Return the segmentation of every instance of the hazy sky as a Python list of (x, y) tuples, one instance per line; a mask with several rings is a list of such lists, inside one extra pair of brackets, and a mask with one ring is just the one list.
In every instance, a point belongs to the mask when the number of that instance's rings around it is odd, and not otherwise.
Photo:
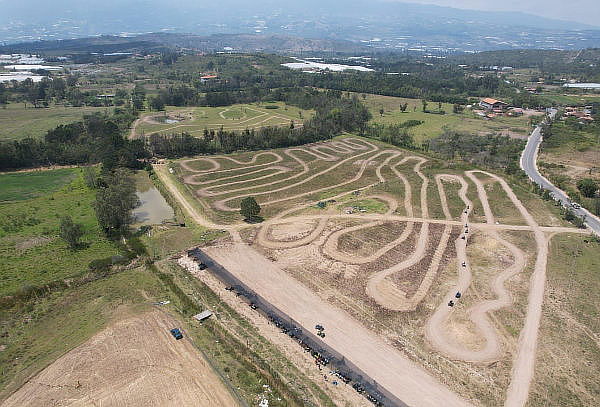
[(429, 4), (459, 8), (484, 10), (505, 11), (519, 11), (554, 18), (580, 22), (596, 26), (600, 26), (600, 0), (572, 0), (568, 1), (562, 0), (502, 0), (497, 2), (486, 0), (398, 0), (400, 1)]

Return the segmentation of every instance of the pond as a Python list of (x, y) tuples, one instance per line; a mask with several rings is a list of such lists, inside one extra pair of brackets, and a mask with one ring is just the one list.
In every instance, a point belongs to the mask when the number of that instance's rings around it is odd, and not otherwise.
[(133, 210), (134, 222), (134, 226), (138, 227), (148, 225), (153, 225), (160, 224), (166, 221), (174, 219), (174, 211), (161, 194), (149, 181), (146, 173), (137, 175), (139, 180), (143, 175), (146, 179), (141, 182), (137, 182), (138, 191), (136, 193), (140, 201), (140, 205)]

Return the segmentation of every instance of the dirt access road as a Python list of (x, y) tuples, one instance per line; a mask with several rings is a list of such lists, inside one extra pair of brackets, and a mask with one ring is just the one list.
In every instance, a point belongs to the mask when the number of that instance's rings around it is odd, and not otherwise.
[(306, 328), (320, 324), (325, 327), (326, 336), (323, 340), (360, 368), (378, 383), (410, 406), (430, 406), (434, 407), (470, 406), (469, 402), (461, 398), (435, 379), (389, 344), (367, 329), (345, 312), (325, 302), (313, 292), (263, 256), (244, 243), (231, 245), (202, 248), (209, 255), (243, 281), (253, 290), (259, 293), (270, 303), (283, 310), (293, 319)]
[(233, 406), (239, 405), (200, 353), (188, 339), (176, 341), (168, 331), (179, 324), (163, 312), (156, 310), (135, 317), (116, 322), (80, 346), (67, 353), (31, 379), (4, 402), (1, 407), (78, 406), (138, 406), (151, 407), (185, 406), (196, 407)]

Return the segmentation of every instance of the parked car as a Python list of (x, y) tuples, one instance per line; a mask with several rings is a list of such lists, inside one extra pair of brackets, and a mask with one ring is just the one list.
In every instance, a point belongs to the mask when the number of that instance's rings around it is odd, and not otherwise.
[(179, 328), (173, 328), (175, 329), (171, 329), (170, 332), (176, 340), (179, 340), (183, 338), (183, 335)]

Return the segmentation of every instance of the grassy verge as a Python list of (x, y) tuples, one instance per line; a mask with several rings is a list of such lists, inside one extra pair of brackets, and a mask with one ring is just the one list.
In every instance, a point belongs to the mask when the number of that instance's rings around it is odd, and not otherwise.
[(596, 406), (600, 397), (600, 383), (597, 378), (600, 367), (600, 340), (598, 336), (600, 329), (600, 281), (598, 277), (600, 244), (588, 238), (574, 235), (560, 235), (554, 237), (551, 243), (551, 253), (548, 263), (548, 277), (538, 351), (535, 377), (528, 405), (532, 407), (554, 405), (567, 406)]
[(183, 314), (190, 315), (203, 309), (209, 309), (215, 313), (215, 318), (200, 324), (187, 318), (186, 330), (196, 344), (210, 359), (221, 374), (229, 380), (234, 387), (238, 389), (243, 398), (250, 403), (263, 393), (265, 383), (273, 390), (269, 397), (269, 406), (333, 406), (331, 400), (321, 389), (308, 379), (273, 345), (259, 334), (256, 328), (226, 304), (222, 302), (214, 292), (200, 280), (192, 276), (172, 262), (158, 262), (156, 270), (163, 281), (170, 281), (169, 285), (180, 287), (172, 291), (179, 293), (174, 300), (174, 306)]

